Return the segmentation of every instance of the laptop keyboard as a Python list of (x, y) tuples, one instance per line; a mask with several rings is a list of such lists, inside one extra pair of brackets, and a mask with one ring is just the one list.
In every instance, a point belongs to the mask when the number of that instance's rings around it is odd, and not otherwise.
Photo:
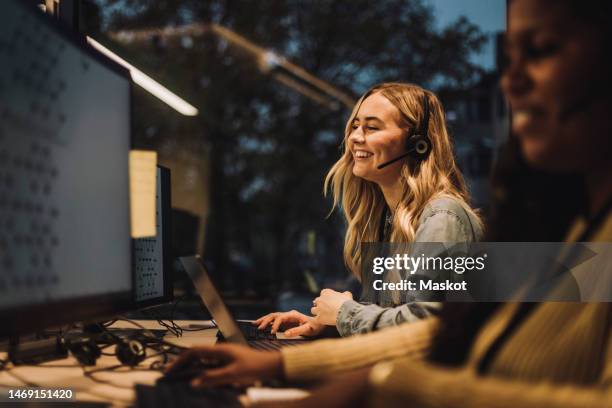
[(243, 321), (236, 321), (237, 325), (247, 340), (249, 347), (259, 350), (277, 350), (282, 347), (298, 345), (299, 344), (304, 344), (303, 341), (292, 339), (278, 339), (276, 334), (272, 334), (269, 326), (265, 329), (261, 330), (251, 323)]
[(271, 333), (271, 328), (269, 326), (262, 330), (259, 329), (254, 325), (250, 322), (240, 321), (236, 321), (237, 325), (247, 340), (275, 340), (277, 339), (276, 335)]
[[(147, 340), (151, 343), (155, 343), (160, 340), (162, 340), (167, 333), (167, 329), (150, 329), (145, 331), (140, 328), (110, 328), (106, 329), (114, 335), (119, 336), (125, 338), (136, 338), (140, 340)], [(154, 338), (149, 337), (153, 334)]]
[(294, 340), (286, 339), (288, 340), (277, 339), (273, 340), (248, 340), (248, 344), (250, 347), (258, 350), (267, 351), (279, 350), (280, 348), (285, 347), (295, 346), (301, 344), (305, 344), (305, 341)]

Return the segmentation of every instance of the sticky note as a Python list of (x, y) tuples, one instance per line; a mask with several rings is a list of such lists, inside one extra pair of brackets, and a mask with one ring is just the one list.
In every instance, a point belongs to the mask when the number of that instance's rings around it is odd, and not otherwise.
[(131, 230), (132, 238), (137, 238), (154, 237), (156, 234), (156, 175), (157, 153), (153, 151), (131, 150), (129, 157), (130, 185)]

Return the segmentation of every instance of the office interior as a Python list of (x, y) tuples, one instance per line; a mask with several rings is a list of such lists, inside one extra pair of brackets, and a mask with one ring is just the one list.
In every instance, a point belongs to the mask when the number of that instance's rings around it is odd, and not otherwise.
[[(468, 183), (475, 206), (486, 212), (489, 206), (488, 179), (499, 149), (508, 137), (508, 109), (498, 86), (503, 30), (484, 32), (469, 20), (460, 18), (443, 34), (451, 38), (447, 51), (431, 65), (396, 44), (404, 38), (421, 35), (433, 44), (443, 36), (428, 1), (407, 4), (404, 18), (420, 18), (427, 23), (416, 33), (397, 25), (389, 4), (370, 5), (326, 2), (317, 10), (300, 10), (295, 5), (273, 2), (131, 2), (107, 0), (8, 0), (0, 5), (0, 243), (1, 388), (38, 386), (70, 389), (80, 398), (98, 404), (129, 405), (137, 402), (135, 383), (154, 384), (167, 360), (198, 342), (214, 343), (217, 334), (210, 313), (184, 263), (188, 257), (207, 272), (235, 320), (254, 319), (274, 310), (310, 311), (312, 298), (324, 287), (357, 292), (359, 285), (341, 260), (345, 224), (339, 212), (329, 213), (332, 201), (321, 193), (325, 173), (338, 158), (345, 122), (358, 96), (372, 84), (401, 77), (432, 88), (444, 103), (458, 161)], [(135, 238), (130, 152), (155, 152), (151, 184), (154, 233)], [(35, 370), (36, 365), (78, 360), (77, 369), (57, 366), (57, 381)], [(472, 59), (487, 49), (491, 60), (485, 68)], [(92, 372), (99, 366), (122, 366), (113, 372)], [(342, 25), (323, 18), (339, 12)], [(457, 41), (469, 43), (469, 47), (454, 47)]]

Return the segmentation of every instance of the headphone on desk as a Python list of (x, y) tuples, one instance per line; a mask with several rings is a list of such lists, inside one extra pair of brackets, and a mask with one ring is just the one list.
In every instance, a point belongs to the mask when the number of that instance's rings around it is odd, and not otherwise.
[(116, 344), (115, 353), (118, 359), (122, 364), (130, 366), (136, 366), (146, 358), (146, 352), (145, 347), (142, 342), (134, 339), (123, 339)]
[(66, 342), (66, 346), (81, 365), (87, 366), (91, 366), (95, 365), (97, 360), (101, 355), (101, 350), (95, 340), (89, 337), (86, 337), (81, 339), (68, 341)]
[[(116, 342), (115, 354), (117, 358), (123, 365), (132, 366), (136, 366), (146, 358), (146, 353), (145, 346), (139, 340), (127, 338), (118, 338)], [(77, 341), (72, 341), (67, 344), (68, 348), (81, 365), (91, 366), (95, 365), (97, 360), (102, 354), (99, 346), (93, 338), (85, 338)]]
[(376, 167), (380, 170), (408, 156), (412, 157), (415, 162), (419, 163), (427, 159), (432, 149), (432, 143), (428, 135), (428, 131), (430, 114), (430, 108), (427, 95), (424, 91), (422, 103), (424, 114), (420, 126), (409, 135), (406, 142), (406, 152), (403, 154)]

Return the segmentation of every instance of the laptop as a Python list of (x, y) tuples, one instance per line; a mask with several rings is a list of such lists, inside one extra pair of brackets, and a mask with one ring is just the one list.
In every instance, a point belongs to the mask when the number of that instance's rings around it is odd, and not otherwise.
[(220, 294), (215, 287), (200, 257), (196, 255), (188, 257), (179, 257), (180, 261), (188, 275), (192, 281), (195, 288), (212, 317), (221, 335), (221, 339), (226, 342), (243, 345), (262, 350), (276, 350), (282, 347), (303, 344), (311, 339), (301, 337), (288, 339), (282, 339), (260, 330), (258, 334), (256, 327), (249, 322), (243, 321), (236, 321), (225, 304)]

